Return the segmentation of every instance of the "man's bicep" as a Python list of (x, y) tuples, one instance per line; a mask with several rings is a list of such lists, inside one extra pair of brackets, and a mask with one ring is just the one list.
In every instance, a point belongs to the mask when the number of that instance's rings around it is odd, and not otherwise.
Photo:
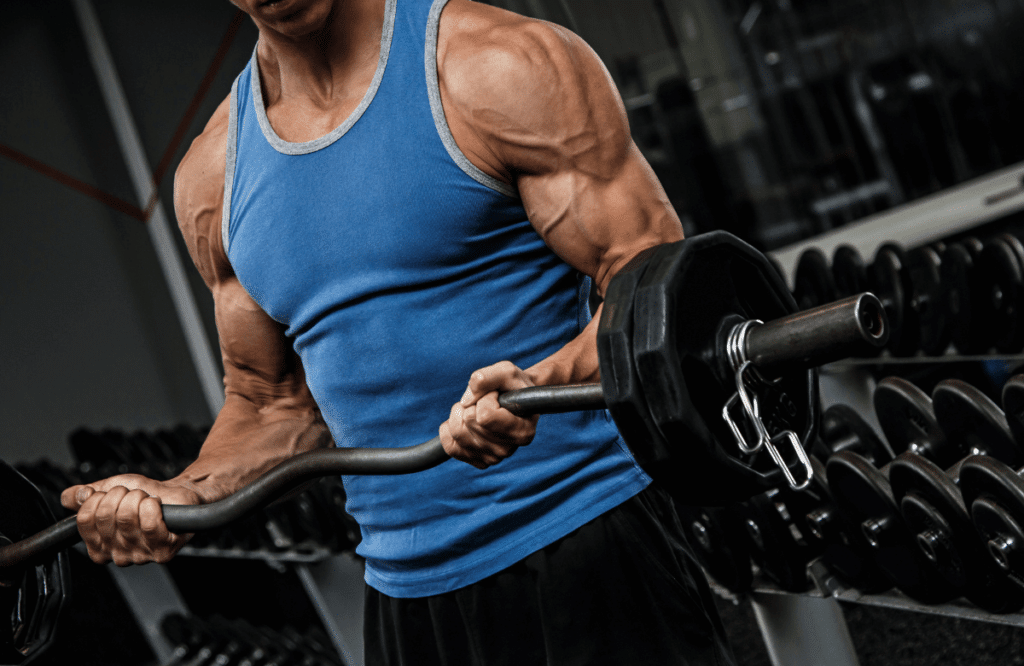
[(488, 33), (493, 41), (478, 48), (483, 52), (463, 62), (481, 63), (473, 74), (460, 70), (458, 61), (450, 67), (453, 96), (457, 107), (502, 164), (494, 170), (511, 174), (532, 224), (548, 245), (567, 262), (596, 279), (601, 292), (612, 275), (636, 253), (652, 245), (682, 239), (681, 224), (655, 174), (633, 142), (623, 104), (615, 84), (600, 58), (582, 39), (559, 26), (527, 20)]
[(570, 165), (547, 173), (520, 177), (519, 190), (531, 221), (548, 246), (566, 262), (594, 278), (602, 296), (610, 279), (634, 256), (644, 249), (658, 244), (680, 240), (683, 236), (680, 221), (652, 170), (637, 148), (632, 145), (614, 174), (599, 178)]

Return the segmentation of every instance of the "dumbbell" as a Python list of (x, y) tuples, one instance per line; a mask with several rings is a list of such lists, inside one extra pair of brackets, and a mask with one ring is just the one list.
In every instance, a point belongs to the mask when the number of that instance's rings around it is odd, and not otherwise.
[(946, 307), (941, 279), (941, 267), (942, 261), (940, 249), (934, 246), (922, 246), (909, 251), (906, 255), (907, 267), (912, 285), (912, 291), (909, 307), (914, 313), (918, 335), (917, 347), (926, 355), (937, 356), (945, 353), (951, 342), (948, 311)]
[(868, 283), (871, 290), (882, 302), (887, 316), (892, 325), (891, 334), (886, 348), (895, 356), (908, 356), (917, 351), (919, 338), (918, 325), (913, 309), (908, 305), (913, 296), (913, 285), (907, 265), (906, 254), (896, 243), (887, 243), (880, 247), (868, 269)]
[(878, 467), (892, 459), (892, 454), (872, 428), (857, 411), (846, 405), (834, 405), (827, 410), (828, 418), (823, 417), (820, 438), (830, 444), (811, 460), (815, 475), (807, 492), (799, 495), (791, 494), (793, 499), (790, 509), (804, 538), (814, 544), (820, 559), (832, 573), (843, 579), (845, 583), (865, 592), (879, 592), (892, 587), (892, 582), (874, 563), (871, 548), (858, 525), (846, 521), (837, 508), (827, 480), (825, 464), (830, 456), (845, 450), (859, 453)]
[(831, 264), (831, 273), (839, 298), (870, 290), (868, 282), (867, 267), (858, 251), (850, 245), (839, 245), (834, 252)]
[(794, 275), (794, 284), (793, 295), (799, 308), (803, 310), (812, 308), (837, 300), (838, 292), (828, 260), (822, 252), (816, 248), (809, 248), (800, 255)]
[(677, 510), (691, 546), (692, 553), (707, 575), (724, 588), (735, 594), (742, 594), (751, 590), (753, 579), (749, 540), (738, 505), (714, 507), (701, 507), (677, 505)]
[[(904, 452), (891, 464), (889, 477), (894, 497), (899, 502), (903, 516), (915, 535), (915, 543), (928, 560), (935, 565), (948, 583), (956, 588), (965, 598), (986, 611), (1000, 613), (1015, 611), (1024, 606), (1024, 592), (1006, 585), (999, 569), (986, 553), (984, 544), (978, 537), (969, 510), (958, 488), (961, 465), (969, 458), (963, 458), (945, 471), (933, 462), (913, 452)], [(1021, 463), (1021, 450), (1014, 438), (1002, 410), (978, 389), (960, 380), (948, 379), (937, 384), (931, 396), (939, 425), (947, 438), (958, 443), (973, 455), (983, 455), (1010, 465)]]
[[(975, 528), (985, 544), (988, 555), (996, 564), (1002, 575), (1001, 582), (1018, 594), (1024, 594), (1024, 482), (1024, 468), (1014, 468), (991, 457), (975, 456), (963, 462), (960, 471), (960, 488), (965, 504), (969, 507)], [(1024, 445), (1024, 375), (1015, 375), (1004, 385), (1002, 397), (1003, 407), (1009, 427), (1019, 445)]]
[(949, 346), (951, 334), (940, 271), (944, 246), (924, 246), (905, 252), (897, 243), (886, 243), (879, 248), (871, 265), (867, 267), (856, 249), (847, 245), (838, 246), (833, 256), (831, 274), (839, 295), (859, 292), (850, 290), (872, 291), (882, 301), (891, 322), (895, 322), (888, 347), (895, 356), (909, 356), (920, 350), (929, 355), (941, 355)]
[(944, 307), (948, 313), (948, 325), (952, 342), (960, 354), (980, 354), (988, 349), (988, 340), (991, 333), (983, 323), (983, 317), (975, 317), (975, 310), (979, 310), (983, 290), (981, 284), (978, 263), (983, 246), (979, 238), (967, 237), (956, 242), (948, 244), (942, 254), (942, 262), (940, 276), (943, 292)]
[(978, 269), (981, 290), (978, 307), (973, 309), (972, 316), (980, 319), (980, 325), (988, 332), (990, 343), (999, 353), (1017, 353), (1024, 347), (1024, 279), (1024, 246), (1014, 235), (1003, 233), (986, 240), (979, 256)]
[[(787, 591), (802, 592), (808, 588), (807, 566), (810, 560), (824, 553), (828, 540), (817, 536), (806, 519), (806, 515), (819, 511), (832, 501), (820, 477), (806, 488), (798, 491), (783, 487), (774, 489), (753, 498), (742, 505), (743, 518), (752, 544), (751, 557), (761, 570)], [(837, 404), (823, 412), (818, 441), (812, 451), (820, 464), (840, 450), (855, 451), (880, 466), (891, 459), (889, 452), (856, 411), (847, 405)]]
[[(936, 603), (950, 600), (956, 596), (957, 590), (945, 581), (937, 567), (923, 555), (914, 542), (914, 535), (904, 520), (890, 488), (889, 477), (890, 464), (878, 469), (862, 456), (844, 450), (831, 457), (826, 467), (827, 479), (838, 508), (845, 518), (859, 526), (871, 547), (875, 563), (891, 578), (896, 587), (909, 596), (924, 603)], [(878, 383), (873, 398), (876, 415), (891, 449), (897, 454), (909, 450), (934, 461), (942, 467), (949, 466), (958, 456), (958, 448), (946, 438), (938, 425), (930, 397), (911, 383), (901, 378), (887, 377)]]

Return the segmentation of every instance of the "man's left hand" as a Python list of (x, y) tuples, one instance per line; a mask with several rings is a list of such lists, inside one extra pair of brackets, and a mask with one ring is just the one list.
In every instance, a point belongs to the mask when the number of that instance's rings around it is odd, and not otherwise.
[(476, 371), (472, 374), (466, 391), (459, 402), (453, 405), (449, 419), (440, 425), (439, 434), (444, 449), (451, 457), (468, 463), (479, 469), (484, 469), (501, 461), (514, 453), (517, 448), (529, 444), (535, 435), (538, 416), (518, 417), (498, 405), (498, 393), (529, 387), (534, 385), (525, 372), (510, 362), (504, 361)]

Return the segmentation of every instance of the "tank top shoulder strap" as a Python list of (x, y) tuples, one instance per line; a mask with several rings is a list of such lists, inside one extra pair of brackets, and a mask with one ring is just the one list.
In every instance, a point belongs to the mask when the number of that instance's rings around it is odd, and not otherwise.
[(247, 82), (251, 65), (251, 61), (236, 78), (232, 85), (229, 97), (229, 113), (226, 148), (224, 191), (222, 203), (221, 230), (223, 249), (226, 256), (229, 245), (229, 232), (232, 195), (237, 152), (238, 135), (239, 95), (240, 82)]

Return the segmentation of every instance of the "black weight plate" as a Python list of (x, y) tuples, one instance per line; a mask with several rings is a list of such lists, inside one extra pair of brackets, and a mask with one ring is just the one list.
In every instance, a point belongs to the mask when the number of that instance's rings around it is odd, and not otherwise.
[(834, 251), (831, 269), (837, 292), (837, 297), (841, 298), (869, 291), (867, 268), (860, 254), (854, 247), (847, 245), (841, 245)]
[(873, 429), (855, 409), (845, 404), (838, 403), (831, 406), (822, 414), (819, 436), (829, 450), (828, 457), (842, 450), (850, 450), (865, 457), (877, 467), (883, 466), (892, 459), (892, 455)]
[(908, 449), (921, 454), (943, 467), (951, 465), (958, 458), (957, 449), (948, 443), (938, 423), (930, 397), (923, 391), (905, 379), (894, 377), (887, 377), (879, 381), (872, 397), (877, 418), (891, 450), (897, 454)]
[(656, 248), (651, 248), (638, 254), (619, 271), (610, 283), (605, 295), (604, 304), (597, 334), (597, 346), (601, 371), (601, 383), (606, 405), (620, 432), (640, 465), (646, 470), (653, 471), (654, 466), (668, 461), (670, 448), (652, 419), (633, 355), (634, 304), (637, 287)]
[(787, 505), (800, 532), (828, 569), (843, 580), (846, 584), (866, 593), (880, 592), (892, 588), (892, 582), (874, 562), (870, 547), (858, 526), (846, 520), (838, 510), (828, 487), (824, 463), (816, 459), (811, 459), (813, 474), (811, 484), (802, 491), (788, 491)]
[(1024, 374), (1019, 374), (1010, 378), (1004, 385), (1002, 392), (1002, 408), (1011, 432), (1019, 446), (1024, 447)]
[(902, 274), (904, 267), (902, 261), (902, 252), (892, 246), (883, 246), (876, 254), (874, 260), (868, 269), (868, 284), (871, 292), (875, 294), (882, 303), (890, 326), (890, 335), (886, 348), (893, 353), (901, 349), (900, 342), (908, 333), (904, 332), (909, 322), (905, 322), (906, 302), (910, 297), (909, 291), (904, 288)]
[[(1024, 533), (1016, 517), (990, 497), (980, 497), (971, 504), (971, 513), (978, 536), (984, 542), (987, 553), (992, 563), (1001, 574), (1001, 583), (1006, 588), (1008, 595), (1014, 595), (1018, 598), (1024, 597), (1024, 550), (1018, 546), (1024, 542)], [(1017, 608), (1010, 607), (1005, 612), (1019, 611), (1024, 605), (1023, 601)]]
[(1004, 237), (995, 237), (986, 242), (979, 258), (978, 271), (982, 294), (971, 314), (980, 319), (979, 324), (992, 332), (992, 344), (1001, 353), (1017, 353), (1024, 345), (1024, 319), (1021, 315), (1024, 292), (1024, 273), (1014, 245)]
[[(786, 482), (764, 450), (751, 457), (741, 454), (733, 435), (720, 413), (736, 390), (734, 375), (728, 367), (724, 346), (728, 331), (739, 321), (755, 318), (767, 322), (794, 312), (797, 305), (783, 282), (761, 253), (729, 233), (715, 231), (657, 248), (638, 288), (634, 316), (633, 350), (639, 376), (655, 422), (667, 441), (676, 448), (662, 477), (667, 486), (692, 499), (689, 504), (722, 504), (743, 500)], [(789, 371), (771, 386), (771, 394), (762, 398), (761, 415), (771, 435), (787, 429), (795, 432), (805, 448), (816, 433), (819, 406), (816, 369)]]
[[(48, 560), (15, 572), (5, 572), (0, 582), (0, 647), (0, 664), (22, 664), (44, 652), (53, 640), (57, 621), (67, 593), (70, 588), (70, 576), (66, 552), (62, 551)], [(0, 542), (18, 542), (54, 524), (55, 520), (38, 489), (11, 466), (0, 460), (0, 503), (5, 508), (0, 514)]]
[(919, 347), (925, 354), (935, 356), (943, 354), (949, 346), (951, 339), (947, 313), (943, 299), (941, 276), (941, 257), (936, 250), (930, 247), (921, 247), (907, 253), (907, 265), (913, 284), (913, 294), (910, 306), (915, 310), (919, 325)]
[(743, 594), (751, 589), (753, 578), (749, 541), (743, 528), (740, 512), (737, 506), (701, 507), (678, 505), (677, 510), (695, 558), (709, 576), (722, 587), (736, 594)]
[(977, 388), (959, 379), (947, 379), (939, 382), (934, 389), (932, 395), (933, 405), (938, 424), (949, 442), (954, 445), (961, 455), (978, 454), (991, 456), (1011, 466), (1016, 466), (1024, 461), (1020, 448), (1013, 435), (1006, 417), (1001, 408)]
[[(976, 529), (985, 541), (997, 542), (1001, 536), (1015, 538), (1019, 536), (1020, 526), (1024, 524), (1024, 482), (1015, 470), (987, 456), (973, 456), (960, 467), (960, 489), (965, 503), (970, 506)], [(1024, 553), (1021, 546), (1024, 541), (1018, 540), (1007, 545), (1003, 552), (1003, 563), (1010, 565), (1009, 580), (1024, 590)], [(998, 566), (999, 562), (989, 545), (989, 552)], [(998, 511), (986, 510), (998, 506)], [(1001, 520), (1000, 513), (1008, 519)]]
[(957, 597), (957, 590), (946, 582), (939, 572), (916, 547), (914, 536), (903, 518), (884, 473), (874, 467), (862, 457), (850, 452), (841, 452), (829, 459), (826, 469), (827, 480), (838, 509), (848, 521), (860, 527), (871, 542), (874, 561), (894, 582), (899, 589), (912, 598), (923, 603), (939, 603)]
[(963, 596), (980, 608), (990, 612), (1004, 613), (1018, 609), (1024, 602), (1024, 594), (1006, 586), (1000, 571), (988, 555), (975, 529), (971, 516), (951, 475), (923, 457), (907, 452), (892, 463), (889, 476), (894, 495), (900, 503), (902, 514), (916, 536), (915, 543), (921, 551), (935, 566), (947, 582), (957, 588)]
[(33, 484), (41, 493), (49, 509), (53, 515), (63, 517), (67, 512), (60, 503), (60, 496), (64, 489), (73, 484), (64, 484), (62, 477), (54, 473), (55, 467), (47, 460), (40, 460), (33, 464), (16, 464), (15, 469)]
[(895, 356), (905, 357), (913, 355), (920, 349), (920, 318), (917, 310), (914, 306), (914, 285), (911, 273), (909, 269), (907, 253), (898, 244), (890, 242), (882, 245), (876, 254), (876, 261), (880, 252), (889, 255), (899, 267), (897, 273), (902, 295), (902, 322), (899, 339), (894, 345), (890, 344), (889, 348)]
[(802, 253), (795, 269), (793, 296), (796, 301), (798, 309), (805, 310), (837, 300), (837, 290), (827, 257), (817, 248), (809, 248)]
[(947, 324), (953, 344), (961, 354), (979, 354), (990, 348), (989, 337), (992, 332), (983, 328), (980, 321), (973, 316), (977, 301), (981, 296), (981, 289), (977, 267), (977, 262), (983, 246), (977, 238), (968, 238), (956, 243), (951, 244), (942, 252), (942, 262), (940, 270), (944, 306), (947, 313)]
[(997, 237), (1008, 243), (1013, 250), (1018, 262), (1018, 264), (1024, 268), (1024, 245), (1017, 236), (1008, 232), (997, 234)]
[(812, 556), (812, 551), (793, 523), (791, 515), (779, 490), (772, 490), (752, 498), (741, 506), (751, 546), (751, 556), (760, 569), (777, 583), (781, 588), (791, 592), (803, 592), (811, 585), (807, 573), (807, 564)]

